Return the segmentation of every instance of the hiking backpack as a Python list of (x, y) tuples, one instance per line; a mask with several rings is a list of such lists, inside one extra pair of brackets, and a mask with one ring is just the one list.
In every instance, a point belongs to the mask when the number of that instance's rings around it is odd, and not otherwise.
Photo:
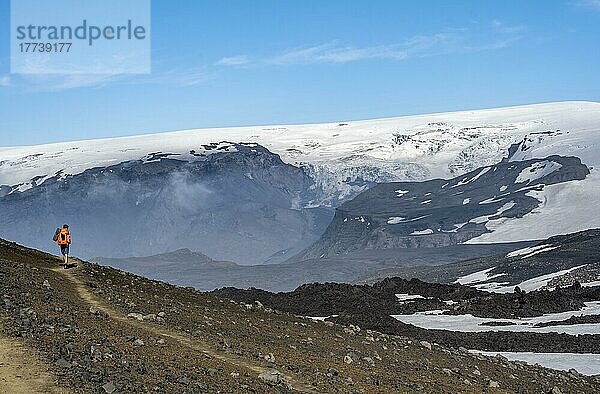
[(57, 228), (55, 232), (53, 237), (53, 241), (56, 242), (58, 241), (59, 233), (60, 235), (61, 229), (59, 228)]
[(62, 245), (66, 246), (70, 245), (71, 241), (70, 233), (68, 229), (64, 228), (63, 228), (58, 236), (58, 242), (57, 240), (58, 245)]

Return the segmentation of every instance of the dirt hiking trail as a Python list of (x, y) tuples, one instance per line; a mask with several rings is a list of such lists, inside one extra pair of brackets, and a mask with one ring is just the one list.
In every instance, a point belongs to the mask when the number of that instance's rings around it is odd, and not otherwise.
[[(124, 323), (130, 326), (145, 330), (151, 332), (156, 335), (173, 340), (188, 348), (201, 353), (208, 357), (214, 358), (237, 367), (249, 370), (256, 374), (268, 373), (270, 369), (255, 364), (249, 361), (236, 356), (217, 351), (208, 344), (196, 338), (191, 337), (163, 327), (129, 318), (124, 314), (115, 309), (99, 297), (91, 292), (78, 273), (78, 268), (84, 263), (75, 259), (71, 259), (73, 263), (78, 263), (74, 268), (65, 269), (61, 267), (53, 268), (51, 270), (60, 274), (70, 281), (83, 301), (91, 307), (103, 312), (110, 318)], [(295, 381), (292, 377), (284, 374), (284, 378), (289, 388), (295, 391), (303, 393), (319, 393), (309, 385), (302, 382)]]
[(66, 394), (68, 391), (57, 386), (54, 378), (47, 367), (42, 364), (38, 359), (35, 351), (25, 348), (19, 340), (1, 335), (0, 336), (0, 392), (15, 394), (39, 394), (37, 393)]

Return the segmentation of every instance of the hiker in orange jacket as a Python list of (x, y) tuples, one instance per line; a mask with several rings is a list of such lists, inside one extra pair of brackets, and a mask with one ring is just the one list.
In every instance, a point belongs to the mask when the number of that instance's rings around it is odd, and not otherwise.
[(66, 224), (64, 224), (61, 230), (57, 228), (57, 230), (55, 235), (57, 244), (60, 246), (61, 251), (64, 261), (64, 268), (67, 269), (68, 267), (68, 261), (69, 249), (71, 242), (71, 236), (69, 230), (69, 226)]

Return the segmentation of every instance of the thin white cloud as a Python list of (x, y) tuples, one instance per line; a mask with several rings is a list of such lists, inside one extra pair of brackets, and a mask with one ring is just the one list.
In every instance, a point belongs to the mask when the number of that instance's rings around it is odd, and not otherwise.
[(483, 51), (496, 50), (506, 48), (513, 44), (521, 39), (521, 37), (511, 37), (509, 38), (501, 39), (490, 43), (472, 47), (470, 48), (465, 48), (465, 52), (479, 52)]
[(296, 48), (268, 58), (264, 60), (265, 63), (279, 65), (326, 63), (344, 63), (362, 60), (376, 59), (402, 60), (414, 57), (424, 57), (451, 52), (459, 48), (461, 39), (459, 35), (452, 33), (440, 33), (430, 36), (416, 36), (402, 43), (367, 47), (356, 47), (345, 45), (340, 45), (339, 41), (334, 41), (310, 47)]
[(175, 77), (175, 82), (179, 84), (179, 86), (194, 86), (202, 84), (212, 79), (212, 75), (206, 73), (202, 71), (188, 71), (187, 73), (183, 73)]
[(298, 47), (267, 57), (251, 59), (246, 56), (239, 56), (220, 59), (217, 64), (235, 63), (237, 59), (244, 64), (253, 65), (294, 65), (328, 63), (345, 63), (370, 59), (391, 60), (397, 61), (412, 58), (420, 58), (455, 53), (468, 53), (500, 49), (509, 46), (522, 38), (520, 34), (528, 28), (524, 25), (507, 25), (499, 21), (492, 21), (489, 33), (494, 33), (495, 38), (485, 42), (479, 38), (477, 33), (466, 28), (449, 30), (431, 35), (418, 35), (399, 43), (361, 47), (343, 44), (338, 40), (331, 41), (312, 46)]
[(600, 11), (600, 0), (578, 0), (574, 3), (579, 7), (589, 9), (596, 11)]
[(215, 65), (222, 66), (235, 66), (244, 65), (249, 63), (249, 58), (245, 55), (239, 55), (241, 56), (226, 57), (222, 58), (215, 63)]
[(0, 76), (0, 87), (6, 87), (11, 85), (11, 77), (8, 75), (2, 75), (4, 76)]
[(492, 20), (492, 25), (495, 30), (501, 33), (508, 34), (514, 34), (524, 32), (527, 28), (528, 27), (522, 24), (516, 25), (507, 25), (504, 23), (498, 20), (494, 20), (493, 22)]
[(47, 91), (65, 90), (69, 89), (80, 88), (103, 87), (118, 80), (123, 77), (122, 75), (106, 74), (75, 74), (25, 74), (21, 75), (21, 79), (29, 89)]
[(59, 67), (53, 64), (50, 56), (46, 55), (27, 58), (18, 68), (18, 77), (15, 77), (15, 86), (22, 86), (26, 89), (44, 91), (53, 91), (80, 88), (102, 87), (119, 80), (122, 79), (124, 74), (119, 74), (119, 72), (105, 66), (100, 62), (92, 68), (78, 68), (74, 67), (71, 69)]
[(148, 64), (132, 64), (132, 59), (136, 59), (135, 53), (124, 55), (118, 55), (110, 56), (107, 62), (97, 59), (95, 63), (89, 63), (90, 61), (86, 59), (82, 64), (74, 63), (65, 64), (63, 61), (57, 60), (49, 53), (41, 53), (40, 56), (30, 56), (23, 59), (19, 59), (15, 66), (12, 68), (15, 73), (24, 74), (37, 74), (48, 75), (52, 74), (59, 75), (74, 75), (78, 74), (85, 75), (93, 75), (93, 74), (105, 76), (110, 75), (135, 74), (139, 73), (141, 74), (148, 73), (149, 69)]
[(186, 69), (176, 68), (165, 71), (139, 75), (133, 74), (87, 74), (83, 73), (65, 74), (23, 74), (19, 75), (19, 83), (14, 84), (30, 90), (43, 91), (56, 91), (81, 88), (100, 88), (109, 86), (126, 85), (139, 85), (158, 84), (179, 87), (189, 87), (199, 85), (213, 78), (213, 75), (201, 69), (197, 68)]
[(162, 84), (181, 87), (189, 87), (199, 85), (205, 83), (213, 78), (213, 74), (207, 71), (203, 68), (192, 68), (186, 69), (180, 68), (176, 68), (163, 72), (158, 72), (132, 80), (132, 83), (147, 83)]

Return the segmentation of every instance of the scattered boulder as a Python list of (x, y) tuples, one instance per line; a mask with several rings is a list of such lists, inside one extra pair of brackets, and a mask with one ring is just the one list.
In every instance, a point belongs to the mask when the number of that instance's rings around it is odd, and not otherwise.
[(135, 319), (139, 321), (143, 321), (144, 320), (144, 316), (140, 313), (130, 313), (126, 316), (129, 318)]
[(569, 368), (569, 372), (572, 376), (576, 377), (580, 377), (581, 375), (576, 369), (572, 368), (570, 370)]
[(429, 349), (427, 350), (432, 350), (432, 344), (427, 341), (420, 341), (420, 345), (423, 347)]
[(264, 357), (265, 360), (270, 363), (275, 363), (275, 358), (273, 354), (271, 353), (270, 353), (265, 356)]
[(157, 315), (155, 314), (146, 314), (148, 315), (144, 315), (142, 319), (144, 321), (156, 321), (157, 319)]
[(371, 357), (364, 357), (363, 360), (371, 366), (375, 366), (375, 362), (373, 358)]
[(283, 374), (278, 371), (274, 369), (272, 369), (259, 374), (258, 378), (270, 385), (277, 386), (275, 385), (283, 384), (287, 385), (287, 380)]
[(56, 366), (60, 368), (68, 368), (72, 366), (71, 363), (70, 363), (63, 358), (59, 358), (55, 363)]
[(116, 391), (116, 387), (113, 382), (108, 382), (102, 386), (102, 390), (103, 389), (105, 393), (110, 394), (114, 393)]
[(107, 317), (108, 315), (106, 312), (94, 306), (92, 306), (89, 308), (89, 312), (94, 315), (101, 317)]

